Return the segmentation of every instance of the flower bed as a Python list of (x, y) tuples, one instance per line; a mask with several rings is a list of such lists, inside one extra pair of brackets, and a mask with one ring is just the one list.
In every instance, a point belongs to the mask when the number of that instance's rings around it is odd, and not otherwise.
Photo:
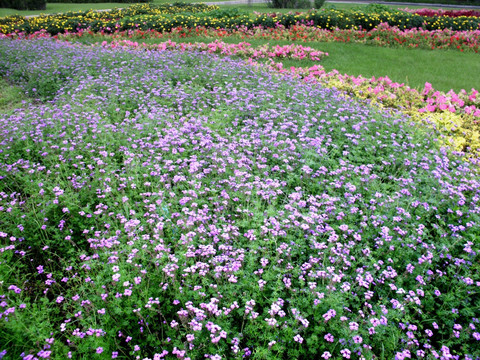
[[(354, 96), (363, 99), (370, 99), (375, 104), (385, 107), (400, 110), (420, 121), (427, 119), (446, 136), (444, 142), (458, 151), (462, 151), (476, 158), (480, 155), (480, 98), (476, 89), (472, 89), (469, 93), (462, 89), (458, 94), (451, 90), (447, 93), (437, 91), (427, 82), (424, 89), (420, 91), (392, 81), (388, 77), (370, 78), (358, 77), (341, 74), (335, 70), (327, 73), (320, 65), (309, 68), (283, 68), (282, 64), (273, 62), (268, 65), (271, 70), (283, 73), (290, 73), (303, 78), (307, 81), (318, 81), (323, 85), (345, 91)], [(249, 43), (227, 44), (217, 40), (211, 44), (197, 43), (176, 43), (170, 41), (156, 45), (141, 44), (127, 40), (109, 42), (104, 41), (102, 46), (111, 47), (123, 46), (127, 48), (144, 48), (158, 50), (173, 50), (192, 51), (197, 50), (224, 55), (238, 55), (249, 58), (249, 61), (259, 58), (283, 58), (321, 60), (325, 53), (317, 52), (313, 49), (292, 45), (270, 49), (267, 45), (256, 49), (249, 47)], [(264, 34), (261, 30), (252, 32), (245, 30), (239, 32), (255, 38)], [(225, 32), (221, 30), (211, 33), (204, 29), (195, 33), (215, 35), (219, 32), (227, 36), (231, 36), (231, 32)], [(158, 33), (152, 32), (146, 36), (153, 36)], [(269, 32), (269, 34), (277, 36), (278, 33)], [(125, 34), (120, 33), (118, 37), (122, 38)]]
[[(388, 77), (372, 78), (368, 79), (361, 76), (342, 75), (337, 71), (326, 72), (319, 64), (309, 68), (283, 68), (282, 64), (273, 61), (268, 64), (269, 69), (281, 73), (286, 73), (301, 77), (308, 82), (318, 82), (323, 85), (344, 91), (358, 98), (371, 100), (373, 105), (399, 110), (421, 121), (427, 120), (445, 136), (444, 143), (457, 151), (464, 152), (470, 157), (480, 158), (480, 98), (478, 91), (473, 88), (469, 94), (464, 90), (457, 94), (452, 90), (447, 93), (437, 91), (427, 82), (422, 92), (392, 81)], [(264, 58), (273, 59), (278, 57), (287, 58), (319, 60), (325, 55), (321, 52), (316, 52), (309, 48), (295, 47), (294, 45), (269, 49), (267, 45), (256, 49), (250, 47), (248, 43), (232, 44), (227, 44), (217, 40), (211, 44), (197, 43), (177, 43), (169, 41), (164, 43), (148, 45), (124, 40), (119, 42), (115, 41), (109, 43), (105, 41), (102, 46), (109, 48), (123, 47), (128, 48), (142, 48), (162, 51), (169, 50), (192, 51), (200, 51), (225, 55), (237, 55), (248, 58), (250, 63), (262, 68), (266, 65), (255, 63), (253, 59)]]
[[(397, 27), (393, 27), (385, 23), (381, 23), (375, 28), (369, 31), (363, 30), (343, 30), (337, 29), (331, 30), (321, 29), (303, 25), (297, 25), (287, 28), (280, 26), (273, 28), (258, 27), (250, 29), (242, 28), (230, 30), (200, 29), (174, 29), (173, 34), (184, 34), (184, 36), (207, 36), (215, 38), (233, 36), (248, 39), (265, 39), (299, 41), (308, 42), (312, 41), (329, 42), (353, 42), (379, 46), (419, 48), (426, 49), (453, 49), (461, 51), (474, 52), (478, 53), (480, 49), (480, 30), (470, 31), (455, 31), (448, 29), (431, 31), (417, 28), (401, 30)], [(134, 32), (130, 35), (134, 37), (141, 35)], [(144, 33), (143, 36), (151, 36)], [(169, 36), (167, 33), (162, 36)]]
[(165, 51), (167, 50), (203, 52), (228, 56), (238, 56), (251, 59), (266, 59), (285, 58), (299, 60), (305, 60), (319, 61), (329, 54), (312, 48), (294, 44), (282, 46), (273, 46), (265, 45), (253, 47), (248, 43), (244, 42), (237, 44), (229, 44), (219, 40), (209, 43), (177, 43), (170, 41), (157, 44), (149, 44), (134, 42), (127, 40), (109, 42), (105, 41), (101, 44), (104, 48), (115, 48), (120, 47), (124, 48), (145, 49), (160, 51)]
[(271, 16), (267, 14), (252, 15), (236, 11), (207, 11), (217, 7), (211, 7), (195, 5), (195, 11), (190, 11), (191, 5), (177, 4), (170, 7), (152, 7), (148, 5), (135, 6), (132, 10), (97, 13), (91, 12), (42, 16), (28, 19), (16, 16), (0, 19), (0, 32), (6, 34), (16, 32), (33, 33), (44, 29), (51, 34), (76, 31), (88, 28), (95, 32), (102, 30), (112, 32), (118, 30), (140, 29), (145, 30), (170, 31), (175, 27), (195, 28), (199, 26), (215, 28), (231, 28), (260, 26), (271, 28), (281, 25), (288, 27), (299, 24), (303, 24), (328, 30), (339, 29), (370, 30), (376, 28), (381, 22), (400, 29), (422, 28), (428, 30), (438, 30), (449, 29), (457, 31), (478, 30), (480, 25), (480, 18), (463, 16), (457, 17), (425, 17), (402, 11), (393, 12), (387, 11), (376, 13), (367, 13), (360, 11), (323, 10), (314, 12), (295, 14), (278, 14)]
[[(101, 38), (106, 36), (107, 38), (137, 40), (157, 38), (173, 39), (186, 38), (204, 38), (219, 39), (229, 37), (245, 40), (251, 39), (288, 40), (294, 42), (351, 42), (379, 46), (416, 48), (436, 50), (441, 49), (451, 49), (463, 52), (473, 52), (478, 53), (480, 49), (480, 30), (470, 31), (454, 31), (449, 29), (432, 31), (417, 29), (401, 30), (383, 23), (370, 31), (362, 30), (343, 30), (337, 29), (331, 30), (321, 29), (305, 25), (296, 25), (286, 28), (282, 25), (278, 25), (272, 28), (267, 28), (260, 26), (251, 28), (243, 27), (232, 29), (219, 29), (203, 27), (190, 28), (180, 27), (174, 28), (168, 32), (161, 32), (153, 30), (117, 30), (112, 33), (103, 31), (94, 32), (89, 29), (63, 34), (58, 34), (57, 38), (67, 40), (77, 40), (83, 37)], [(32, 38), (48, 36), (44, 30), (29, 35), (14, 33), (7, 36), (14, 38)]]
[(404, 115), (375, 110), (334, 90), (259, 71), (242, 62), (207, 54), (86, 47), (45, 39), (12, 41), (0, 40), (0, 74), (23, 87), (32, 97), (50, 99), (1, 116), (0, 189), (0, 355), (13, 358), (71, 358), (208, 359), (283, 358), (295, 359), (362, 358), (450, 358), (473, 359), (480, 357), (479, 305), (480, 267), (480, 221), (478, 168), (437, 145), (437, 133), (416, 124)]
[(62, 13), (28, 18), (16, 15), (0, 18), (0, 33), (7, 34), (15, 32), (23, 32), (29, 34), (44, 30), (52, 34), (75, 31), (84, 28), (85, 24), (89, 24), (92, 26), (102, 26), (106, 29), (117, 20), (141, 16), (157, 16), (182, 13), (203, 13), (218, 10), (219, 6), (199, 4), (191, 4), (178, 2), (174, 4), (162, 4), (158, 5), (148, 4), (144, 4), (132, 5), (125, 8), (106, 11), (100, 11), (94, 10)]

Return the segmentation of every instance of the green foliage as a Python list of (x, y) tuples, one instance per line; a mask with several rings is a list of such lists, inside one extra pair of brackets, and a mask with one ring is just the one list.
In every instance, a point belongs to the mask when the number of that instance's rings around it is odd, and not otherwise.
[(364, 7), (365, 12), (368, 13), (374, 13), (391, 12), (395, 12), (395, 10), (387, 5), (375, 3), (370, 3)]
[(247, 14), (247, 12), (240, 10), (242, 9), (234, 8), (219, 8), (221, 9), (216, 9), (208, 12), (203, 15), (214, 18), (235, 18), (243, 15), (243, 16)]

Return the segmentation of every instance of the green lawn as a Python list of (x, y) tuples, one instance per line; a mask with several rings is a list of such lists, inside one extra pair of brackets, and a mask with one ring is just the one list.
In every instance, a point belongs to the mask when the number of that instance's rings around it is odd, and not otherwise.
[(423, 88), (425, 82), (431, 83), (435, 89), (446, 91), (453, 89), (457, 91), (464, 89), (478, 88), (480, 83), (480, 62), (479, 54), (471, 53), (463, 53), (452, 50), (432, 50), (400, 48), (386, 48), (357, 44), (333, 43), (312, 43), (311, 46), (327, 52), (331, 55), (327, 57), (320, 63), (328, 70), (336, 69), (341, 73), (346, 73), (350, 75), (369, 77), (373, 76), (377, 77), (387, 75), (396, 82), (404, 82), (414, 88)]
[(28, 99), (23, 93), (21, 89), (8, 83), (8, 82), (4, 80), (0, 76), (0, 113), (8, 113), (12, 110), (21, 107), (22, 102)]
[(11, 9), (0, 9), (0, 17), (8, 16), (17, 14), (25, 16), (31, 15), (59, 13), (71, 11), (84, 11), (92, 9), (96, 9), (98, 10), (105, 9), (109, 9), (117, 7), (125, 7), (126, 4), (118, 3), (103, 3), (93, 4), (89, 3), (83, 4), (53, 3), (47, 3), (46, 10), (38, 11), (31, 11), (27, 10), (23, 11)]

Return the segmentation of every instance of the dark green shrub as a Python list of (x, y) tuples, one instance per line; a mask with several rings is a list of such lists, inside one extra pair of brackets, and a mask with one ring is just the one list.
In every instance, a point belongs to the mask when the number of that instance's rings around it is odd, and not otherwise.
[(274, 8), (293, 8), (295, 4), (295, 0), (272, 0), (268, 2), (268, 6)]
[(296, 5), (295, 3), (295, 8), (300, 9), (308, 9), (312, 8), (312, 2), (309, 0), (297, 0)]
[(314, 6), (317, 10), (318, 9), (322, 8), (325, 3), (325, 0), (314, 0)]
[(18, 10), (45, 10), (46, 8), (46, 0), (0, 0), (0, 8), (12, 8)]
[(243, 11), (236, 8), (230, 8), (228, 9), (219, 9), (207, 12), (205, 15), (214, 18), (235, 18), (239, 16), (247, 14)]

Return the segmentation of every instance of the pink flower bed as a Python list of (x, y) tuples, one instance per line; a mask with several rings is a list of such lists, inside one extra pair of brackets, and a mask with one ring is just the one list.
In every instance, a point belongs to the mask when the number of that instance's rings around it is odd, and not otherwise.
[(109, 42), (105, 41), (100, 44), (104, 47), (117, 48), (115, 47), (143, 48), (160, 51), (170, 50), (187, 51), (197, 51), (223, 55), (247, 57), (251, 59), (274, 58), (287, 58), (299, 60), (307, 59), (314, 61), (319, 61), (324, 57), (329, 54), (312, 48), (294, 44), (278, 46), (261, 45), (263, 46), (253, 47), (248, 42), (242, 42), (238, 44), (229, 44), (219, 40), (209, 43), (177, 43), (170, 40), (157, 44), (149, 44), (134, 42), (127, 40)]

